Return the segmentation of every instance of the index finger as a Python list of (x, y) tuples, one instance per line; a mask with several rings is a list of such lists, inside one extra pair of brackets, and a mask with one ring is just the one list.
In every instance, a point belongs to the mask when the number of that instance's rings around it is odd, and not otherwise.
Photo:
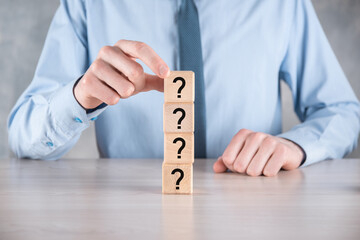
[(144, 62), (155, 74), (162, 78), (166, 78), (170, 74), (170, 70), (166, 63), (165, 63), (151, 47), (146, 44), (142, 42), (127, 40), (120, 40), (114, 45), (120, 48), (123, 52), (131, 57), (137, 58)]
[(228, 168), (226, 166), (223, 161), (221, 157), (219, 157), (215, 163), (213, 165), (213, 169), (215, 173), (221, 173), (226, 172)]
[(244, 145), (245, 141), (247, 137), (252, 131), (245, 129), (241, 129), (232, 139), (222, 155), (222, 159), (225, 165), (232, 171), (234, 170), (233, 165), (237, 157)]

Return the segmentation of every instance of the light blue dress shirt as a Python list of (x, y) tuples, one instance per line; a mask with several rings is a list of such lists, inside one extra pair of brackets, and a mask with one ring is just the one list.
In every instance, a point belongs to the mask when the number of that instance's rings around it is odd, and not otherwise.
[[(214, 158), (221, 155), (234, 135), (242, 128), (278, 135), (298, 143), (307, 153), (306, 165), (325, 159), (342, 157), (356, 146), (359, 130), (360, 106), (323, 32), (310, 0), (274, 0), (270, 1), (256, 0), (243, 1), (231, 0), (218, 1), (204, 0), (195, 0), (199, 14), (203, 53), (206, 96), (207, 146), (207, 157)], [(120, 102), (115, 106), (107, 107), (88, 114), (77, 102), (73, 95), (73, 85), (95, 59), (101, 47), (113, 44), (121, 39), (142, 41), (148, 44), (161, 56), (173, 71), (179, 67), (177, 24), (177, 15), (181, 0), (62, 0), (51, 25), (33, 81), (19, 99), (10, 114), (8, 124), (10, 146), (18, 157), (49, 159), (58, 159), (75, 144), (83, 130), (89, 126), (90, 122), (96, 120), (96, 130), (97, 142), (101, 157), (132, 158), (163, 158), (163, 93), (154, 91), (142, 93)], [(280, 87), (281, 78), (291, 87), (295, 110), (302, 123), (282, 134)], [(142, 63), (146, 73), (151, 70)]]

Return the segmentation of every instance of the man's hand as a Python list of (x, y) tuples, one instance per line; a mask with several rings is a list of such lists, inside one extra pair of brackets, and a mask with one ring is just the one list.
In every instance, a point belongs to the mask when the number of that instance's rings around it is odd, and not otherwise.
[[(104, 102), (109, 105), (114, 105), (122, 98), (127, 98), (140, 92), (154, 90), (163, 91), (163, 78), (167, 77), (170, 73), (169, 67), (166, 64), (154, 51), (154, 50), (144, 43), (140, 42), (125, 40), (120, 40), (113, 46), (106, 46), (101, 49), (96, 59), (91, 65), (85, 74), (74, 89), (74, 95), (78, 102), (86, 109), (90, 109), (95, 108)], [(141, 59), (156, 75), (150, 75), (145, 73), (141, 65), (134, 60)]]
[(300, 165), (304, 155), (300, 147), (291, 141), (259, 132), (254, 132), (246, 129), (242, 129), (235, 135), (221, 157), (216, 161), (213, 168), (216, 173), (224, 172), (228, 169), (232, 171), (232, 172), (245, 173), (251, 176), (258, 176), (262, 174), (266, 176), (275, 176), (281, 169), (289, 170), (296, 169)]

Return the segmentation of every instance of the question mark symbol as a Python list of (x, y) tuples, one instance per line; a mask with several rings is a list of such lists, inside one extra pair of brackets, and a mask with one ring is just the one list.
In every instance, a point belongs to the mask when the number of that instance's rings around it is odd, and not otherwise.
[(176, 77), (173, 81), (173, 83), (176, 83), (177, 81), (181, 81), (182, 83), (177, 92), (178, 93), (177, 98), (181, 98), (181, 92), (185, 86), (185, 79), (181, 77)]
[(177, 128), (180, 129), (181, 129), (181, 123), (185, 117), (186, 115), (185, 111), (181, 108), (176, 108), (173, 112), (173, 114), (175, 114), (180, 111), (182, 114), (183, 115), (179, 118), (178, 123), (178, 124)]
[(173, 142), (175, 144), (179, 141), (182, 143), (179, 149), (178, 148), (178, 153), (177, 151), (178, 155), (177, 158), (180, 159), (181, 159), (181, 153), (184, 148), (185, 148), (186, 144), (184, 139), (180, 137), (178, 137), (174, 139)]
[(176, 174), (174, 173), (178, 172), (180, 173), (180, 177), (177, 179), (176, 184), (176, 189), (178, 190), (180, 189), (179, 185), (184, 176), (184, 174), (183, 170), (182, 170), (178, 168), (174, 169), (171, 173), (172, 174)]

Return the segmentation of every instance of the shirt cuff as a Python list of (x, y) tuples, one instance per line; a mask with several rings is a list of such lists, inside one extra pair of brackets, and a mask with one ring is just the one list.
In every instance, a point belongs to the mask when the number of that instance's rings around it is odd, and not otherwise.
[(73, 92), (73, 88), (76, 81), (72, 81), (57, 91), (53, 94), (49, 101), (49, 115), (52, 121), (51, 131), (48, 131), (47, 139), (50, 141), (44, 144), (55, 148), (67, 143), (71, 139), (75, 136), (79, 134), (89, 126), (91, 121), (95, 120), (96, 118), (104, 109), (101, 109), (90, 114), (87, 114), (85, 109), (78, 103), (74, 96)]
[(74, 80), (55, 92), (55, 93), (52, 97), (49, 102), (50, 106), (50, 116), (56, 124), (64, 134), (71, 134), (75, 132), (84, 130), (89, 124), (89, 119), (86, 112), (74, 97), (73, 92)]

